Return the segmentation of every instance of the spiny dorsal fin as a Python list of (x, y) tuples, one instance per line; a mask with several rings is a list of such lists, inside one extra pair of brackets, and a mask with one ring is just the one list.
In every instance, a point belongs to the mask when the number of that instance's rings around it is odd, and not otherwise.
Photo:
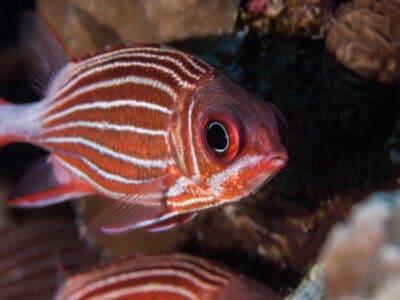
[(32, 87), (44, 97), (47, 93), (51, 82), (59, 71), (68, 63), (68, 55), (66, 49), (61, 42), (61, 41), (53, 31), (45, 20), (40, 15), (33, 11), (29, 11), (22, 14), (20, 22), (20, 47), (25, 57), (28, 70), (28, 74)]

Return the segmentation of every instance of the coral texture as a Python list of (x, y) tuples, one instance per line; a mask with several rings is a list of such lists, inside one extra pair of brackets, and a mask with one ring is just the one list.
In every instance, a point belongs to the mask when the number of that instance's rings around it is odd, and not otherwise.
[(325, 286), (325, 293), (328, 298), (349, 297), (370, 297), (374, 299), (396, 299), (394, 298), (379, 298), (399, 291), (398, 284), (400, 277), (400, 249), (399, 245), (400, 239), (400, 192), (389, 194), (376, 194), (369, 200), (355, 208), (349, 221), (345, 224), (336, 225), (328, 239), (321, 257), (321, 262), (324, 274)]
[(328, 48), (342, 64), (366, 78), (370, 78), (389, 83), (400, 79), (400, 1), (396, 0), (384, 0), (380, 1), (370, 0), (356, 0), (342, 6), (337, 13), (337, 18), (334, 24), (330, 29), (326, 42)]

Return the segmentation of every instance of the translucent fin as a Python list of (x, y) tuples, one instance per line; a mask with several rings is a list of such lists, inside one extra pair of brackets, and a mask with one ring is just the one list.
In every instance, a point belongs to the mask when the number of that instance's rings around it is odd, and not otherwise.
[(167, 208), (163, 203), (162, 198), (156, 199), (155, 198), (147, 199), (142, 197), (139, 199), (132, 195), (128, 200), (110, 200), (114, 203), (101, 213), (93, 222), (90, 226), (92, 229), (96, 230), (100, 229), (102, 232), (110, 234), (120, 233), (139, 228), (138, 224), (151, 220), (156, 219), (165, 212)]
[(120, 233), (139, 228), (137, 224), (158, 218), (161, 215), (167, 211), (167, 206), (165, 200), (165, 192), (166, 188), (165, 183), (165, 177), (159, 177), (141, 186), (135, 187), (135, 194), (128, 194), (118, 199), (107, 199), (112, 204), (99, 214), (89, 226), (93, 232), (99, 230), (105, 233)]
[(75, 182), (73, 176), (53, 159), (52, 156), (47, 156), (32, 163), (25, 171), (11, 197), (7, 204), (8, 206), (19, 207), (40, 207), (55, 204), (72, 198), (76, 198), (85, 195), (90, 194), (90, 189), (77, 182)]
[(155, 225), (149, 225), (145, 227), (147, 231), (152, 232), (158, 232), (168, 230), (176, 226), (187, 223), (194, 219), (197, 215), (197, 213), (186, 213), (188, 214), (183, 214), (174, 216), (167, 219), (154, 224)]
[(30, 11), (23, 14), (20, 23), (20, 47), (26, 59), (28, 69), (28, 73), (32, 87), (40, 94), (44, 96), (48, 94), (48, 89), (52, 80), (54, 79), (56, 75), (68, 62), (68, 54), (61, 41), (51, 29), (49, 25), (41, 16), (34, 12)]
[(63, 283), (67, 280), (67, 278), (71, 276), (72, 275), (68, 272), (66, 267), (59, 253), (57, 253), (53, 256), (52, 260), (53, 259), (55, 271), (55, 277), (56, 285), (57, 287), (61, 287)]

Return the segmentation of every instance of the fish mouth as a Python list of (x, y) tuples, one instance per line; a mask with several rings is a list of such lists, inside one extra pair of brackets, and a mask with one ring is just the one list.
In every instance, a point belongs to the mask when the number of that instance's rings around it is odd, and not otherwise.
[(251, 186), (251, 192), (248, 194), (253, 194), (260, 190), (263, 186), (269, 182), (275, 175), (287, 165), (288, 161), (288, 156), (286, 151), (273, 151), (262, 161), (260, 163), (257, 168), (257, 172), (259, 175), (249, 181), (249, 186)]
[(270, 172), (275, 174), (278, 172), (287, 165), (289, 159), (287, 154), (286, 151), (275, 151), (268, 155), (265, 162), (265, 166), (262, 166), (262, 168), (268, 169), (272, 171)]

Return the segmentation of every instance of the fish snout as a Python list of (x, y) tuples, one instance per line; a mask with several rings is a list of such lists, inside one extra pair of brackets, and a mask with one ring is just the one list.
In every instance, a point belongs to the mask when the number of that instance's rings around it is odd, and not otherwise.
[(287, 152), (283, 149), (278, 149), (280, 150), (272, 150), (265, 160), (265, 168), (269, 170), (272, 173), (276, 173), (278, 172), (287, 165), (288, 161), (288, 156)]

